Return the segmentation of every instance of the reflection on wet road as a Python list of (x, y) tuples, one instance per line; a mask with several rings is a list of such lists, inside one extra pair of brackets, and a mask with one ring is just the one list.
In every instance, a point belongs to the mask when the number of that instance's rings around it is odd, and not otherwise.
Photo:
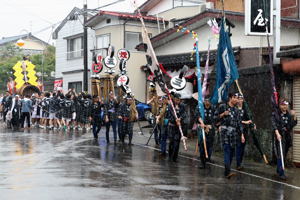
[(264, 179), (243, 174), (238, 174), (234, 179), (228, 180), (223, 178), (223, 168), (212, 166), (205, 170), (198, 168), (198, 161), (186, 158), (180, 157), (178, 163), (169, 162), (167, 158), (161, 158), (158, 151), (136, 144), (132, 146), (117, 144), (106, 145), (104, 137), (95, 142), (90, 134), (73, 133), (69, 134), (48, 132), (41, 132), (32, 129), (31, 133), (0, 133), (0, 192), (1, 200), (12, 199), (28, 199), (33, 200), (64, 199), (142, 199), (263, 199), (300, 199), (300, 190)]

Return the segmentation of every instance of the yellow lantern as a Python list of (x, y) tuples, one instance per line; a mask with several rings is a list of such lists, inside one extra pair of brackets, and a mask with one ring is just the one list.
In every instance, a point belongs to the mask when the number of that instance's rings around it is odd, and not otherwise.
[(24, 40), (20, 39), (19, 39), (16, 44), (18, 45), (16, 46), (23, 47), (25, 44)]

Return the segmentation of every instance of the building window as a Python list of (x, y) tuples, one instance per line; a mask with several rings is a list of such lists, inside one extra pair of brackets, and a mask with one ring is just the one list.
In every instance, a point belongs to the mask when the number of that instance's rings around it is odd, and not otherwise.
[(68, 89), (73, 89), (77, 92), (75, 93), (78, 93), (82, 92), (82, 82), (69, 82), (68, 85)]
[(98, 50), (97, 52), (104, 56), (108, 55), (107, 54), (107, 48), (109, 47), (110, 43), (110, 35), (108, 34), (104, 34), (106, 35), (101, 35), (97, 36), (96, 40), (97, 44), (97, 48)]
[[(125, 48), (128, 50), (136, 50), (135, 47), (139, 44), (143, 42), (142, 35), (141, 33), (135, 32), (125, 32)], [(149, 37), (151, 38), (152, 36), (153, 35), (149, 33)]]
[(82, 58), (83, 56), (83, 37), (78, 37), (76, 38), (68, 39), (67, 42), (68, 47), (67, 48), (67, 57), (68, 61), (70, 59)]

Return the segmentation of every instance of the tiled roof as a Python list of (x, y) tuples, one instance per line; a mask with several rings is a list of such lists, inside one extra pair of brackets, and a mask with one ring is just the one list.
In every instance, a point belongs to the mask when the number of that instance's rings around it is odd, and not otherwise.
[(30, 34), (16, 35), (18, 36), (7, 37), (3, 37), (0, 41), (0, 45), (3, 45), (8, 43), (17, 41), (17, 40), (25, 38), (29, 35), (31, 34), (29, 33)]

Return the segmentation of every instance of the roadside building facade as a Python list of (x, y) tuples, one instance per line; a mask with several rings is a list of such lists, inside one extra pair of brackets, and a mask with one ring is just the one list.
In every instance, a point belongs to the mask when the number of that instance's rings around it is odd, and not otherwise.
[[(84, 69), (83, 64), (83, 19), (82, 10), (76, 7), (75, 7), (61, 23), (56, 29), (53, 34), (53, 37), (56, 41), (56, 80), (62, 80), (62, 87), (64, 92), (68, 91), (68, 89), (74, 88), (77, 92), (81, 92), (83, 89), (83, 73)], [(88, 28), (88, 66), (91, 66), (92, 60), (92, 54), (90, 50), (95, 47), (94, 40), (94, 31)], [(89, 90), (90, 92), (91, 84), (89, 80)], [(88, 15), (91, 17), (91, 14)]]
[[(31, 34), (32, 33), (27, 33), (29, 34), (24, 34), (16, 36), (8, 37), (4, 37), (1, 39), (0, 40), (0, 48), (3, 47), (5, 47), (7, 45), (13, 45), (19, 48), (20, 48), (22, 54), (27, 55), (42, 54), (49, 44)], [(17, 46), (17, 42), (21, 40), (23, 44), (22, 46)]]
[[(140, 68), (147, 63), (145, 53), (135, 50), (136, 46), (142, 42), (142, 26), (137, 14), (131, 13), (124, 13), (108, 11), (101, 11), (89, 20), (86, 25), (94, 30), (95, 30), (95, 40), (96, 46), (95, 51), (98, 55), (107, 56), (107, 50), (110, 44), (115, 47), (115, 57), (118, 50), (123, 49), (129, 50), (130, 54), (130, 58), (128, 61), (127, 66), (128, 76), (130, 80), (129, 85), (136, 99), (142, 102), (145, 102), (147, 98), (147, 93), (146, 74)], [(158, 29), (157, 22), (162, 23), (162, 19), (151, 16), (145, 16), (144, 20), (147, 27), (149, 36), (151, 37), (158, 34)], [(106, 95), (104, 80), (113, 79), (115, 83), (119, 73), (118, 67), (115, 68), (115, 73), (110, 76), (103, 71), (98, 78), (100, 86), (99, 93), (103, 93)], [(114, 83), (113, 88), (118, 89)], [(165, 23), (169, 23), (166, 20)]]

